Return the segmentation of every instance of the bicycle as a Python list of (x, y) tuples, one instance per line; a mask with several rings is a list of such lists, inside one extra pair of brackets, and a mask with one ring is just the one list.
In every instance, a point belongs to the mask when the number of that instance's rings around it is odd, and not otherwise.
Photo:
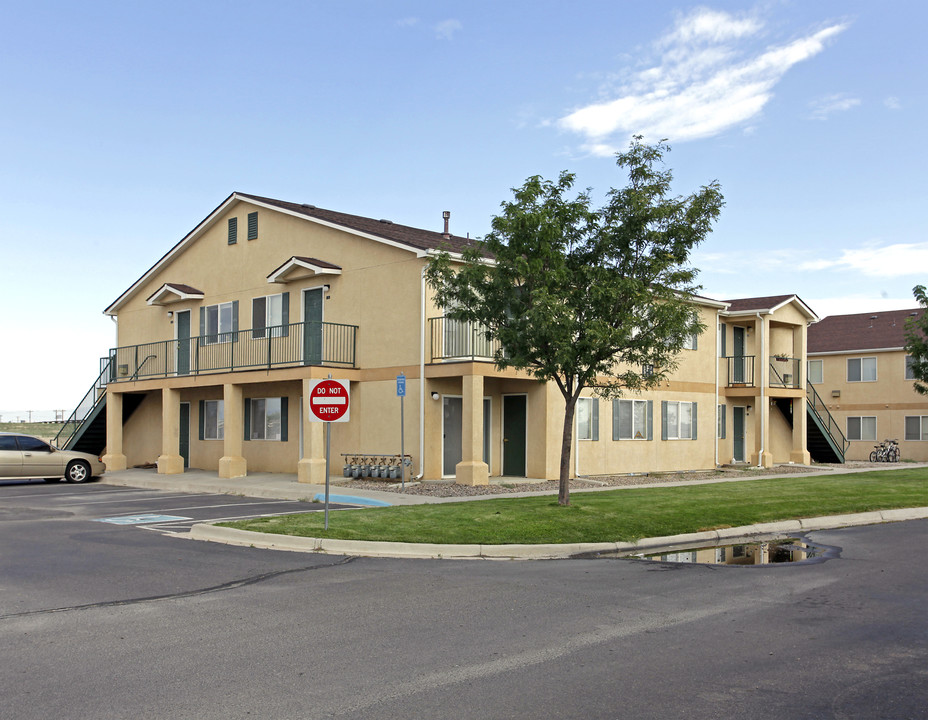
[(878, 445), (874, 445), (874, 450), (870, 454), (870, 462), (898, 462), (901, 456), (901, 452), (898, 443), (898, 439), (887, 439)]

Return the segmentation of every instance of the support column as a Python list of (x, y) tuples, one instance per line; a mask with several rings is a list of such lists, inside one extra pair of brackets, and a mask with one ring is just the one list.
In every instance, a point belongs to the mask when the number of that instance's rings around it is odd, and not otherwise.
[(456, 483), (466, 485), (489, 485), (489, 468), (483, 460), (483, 407), (484, 379), (482, 375), (471, 375), (462, 377), (463, 412), (462, 417), (462, 461), (456, 465)]
[(123, 451), (123, 394), (107, 390), (106, 405), (106, 452), (101, 459), (106, 466), (107, 471), (125, 470), (127, 466), (127, 459)]
[(243, 386), (232, 384), (224, 384), (223, 388), (224, 432), (223, 448), (224, 454), (219, 460), (218, 473), (220, 478), (228, 478), (243, 477), (247, 475), (247, 463), (243, 455), (244, 411)]
[(753, 399), (755, 403), (755, 449), (752, 455), (752, 464), (767, 468), (773, 467), (773, 457), (769, 445), (770, 436), (769, 432), (770, 418), (770, 398), (757, 396)]
[(792, 442), (790, 457), (790, 462), (808, 465), (811, 464), (811, 457), (807, 447), (807, 437), (808, 415), (806, 394), (808, 381), (807, 374), (807, 326), (803, 324), (793, 329), (793, 357), (799, 358), (798, 378), (802, 396), (792, 400), (793, 417)]
[(157, 460), (158, 474), (182, 474), (184, 470), (184, 459), (179, 453), (180, 393), (177, 389), (163, 388), (162, 393), (162, 453)]
[(303, 447), (302, 456), (298, 463), (298, 482), (325, 485), (325, 423), (316, 421), (310, 414), (309, 408), (312, 387), (318, 381), (311, 379), (303, 379), (302, 384), (302, 403)]

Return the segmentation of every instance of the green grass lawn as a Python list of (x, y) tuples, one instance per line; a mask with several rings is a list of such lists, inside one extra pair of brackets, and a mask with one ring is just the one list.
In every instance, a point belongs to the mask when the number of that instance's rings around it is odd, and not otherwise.
[(0, 432), (9, 432), (20, 433), (45, 438), (54, 438), (58, 433), (63, 425), (62, 423), (24, 422), (0, 422)]
[(772, 479), (675, 487), (630, 489), (600, 492), (572, 493), (570, 507), (559, 507), (554, 496), (499, 499), (331, 512), (328, 532), (323, 529), (323, 512), (223, 523), (224, 526), (269, 533), (343, 539), (461, 544), (560, 543), (624, 541), (783, 520), (908, 507), (928, 507), (928, 469), (863, 472), (830, 476), (784, 476)]

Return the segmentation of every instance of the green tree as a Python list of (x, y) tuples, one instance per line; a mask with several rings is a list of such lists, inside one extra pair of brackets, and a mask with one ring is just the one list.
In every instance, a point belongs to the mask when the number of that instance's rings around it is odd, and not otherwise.
[(905, 349), (907, 354), (911, 355), (911, 367), (915, 380), (914, 387), (917, 392), (924, 395), (928, 395), (928, 310), (928, 298), (925, 286), (919, 285), (913, 288), (913, 295), (922, 307), (922, 313), (918, 316), (906, 320), (905, 332), (906, 342)]
[(626, 152), (617, 154), (617, 165), (628, 172), (628, 185), (610, 191), (601, 210), (591, 210), (590, 189), (568, 198), (576, 176), (562, 171), (557, 182), (531, 176), (492, 220), (492, 232), (456, 260), (444, 251), (430, 261), (426, 275), (449, 318), (476, 323), (502, 345), (494, 358), (497, 367), (524, 369), (540, 380), (554, 382), (565, 399), (558, 503), (569, 505), (569, 473), (573, 422), (577, 401), (584, 389), (593, 387), (599, 396), (610, 397), (655, 386), (676, 368), (676, 358), (688, 336), (704, 330), (691, 299), (697, 289), (697, 270), (688, 263), (691, 251), (708, 235), (725, 202), (716, 181), (685, 198), (670, 196), (672, 173), (662, 167), (666, 144), (647, 145), (637, 135)]

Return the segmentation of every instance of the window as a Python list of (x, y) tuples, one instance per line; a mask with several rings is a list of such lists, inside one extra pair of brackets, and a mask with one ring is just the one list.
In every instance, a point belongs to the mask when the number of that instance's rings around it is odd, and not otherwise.
[(905, 424), (904, 439), (907, 441), (928, 441), (928, 416), (906, 416), (904, 420)]
[(727, 424), (726, 420), (727, 406), (724, 404), (718, 404), (718, 420), (717, 437), (720, 439), (726, 439), (726, 430)]
[(288, 402), (286, 397), (278, 397), (276, 398), (250, 398), (245, 400), (245, 439), (252, 440), (287, 441), (287, 412)]
[(823, 383), (823, 360), (819, 359), (820, 360), (808, 360), (808, 374), (809, 382), (813, 384), (819, 384)]
[(690, 334), (684, 337), (683, 349), (694, 350), (698, 350), (698, 336), (694, 333), (695, 334)]
[(875, 382), (877, 379), (877, 361), (876, 357), (865, 357), (863, 358), (852, 358), (847, 360), (847, 382)]
[(288, 335), (289, 327), (289, 293), (283, 293), (253, 299), (252, 317), (253, 326), (252, 337), (256, 339), (267, 337), (269, 327), (271, 337), (280, 337)]
[(232, 245), (237, 243), (237, 218), (233, 217), (228, 219), (228, 244)]
[(870, 416), (856, 417), (852, 416), (847, 418), (847, 439), (855, 441), (875, 441), (877, 433), (876, 430), (876, 416)]
[(201, 308), (201, 334), (204, 338), (205, 344), (225, 343), (233, 341), (233, 334), (237, 328), (237, 302), (228, 302)]
[(916, 379), (915, 377), (913, 365), (914, 363), (914, 357), (910, 355), (905, 355), (905, 365), (904, 378), (907, 380), (912, 380)]
[(677, 439), (697, 439), (697, 403), (691, 402), (662, 401), (662, 439), (666, 440)]
[(201, 400), (199, 404), (199, 440), (220, 440), (224, 439), (224, 400)]
[(652, 440), (651, 426), (652, 402), (644, 400), (623, 400), (615, 399), (613, 403), (613, 440)]
[(576, 409), (577, 417), (577, 436), (578, 440), (598, 440), (599, 411), (597, 398), (578, 398)]
[(24, 452), (51, 452), (50, 446), (42, 440), (35, 438), (24, 436), (20, 436), (17, 438), (20, 450)]
[(5, 436), (0, 435), (0, 450), (5, 451), (19, 451), (16, 441), (15, 437), (11, 435)]
[(247, 214), (247, 240), (255, 240), (258, 236), (258, 212), (253, 212)]

